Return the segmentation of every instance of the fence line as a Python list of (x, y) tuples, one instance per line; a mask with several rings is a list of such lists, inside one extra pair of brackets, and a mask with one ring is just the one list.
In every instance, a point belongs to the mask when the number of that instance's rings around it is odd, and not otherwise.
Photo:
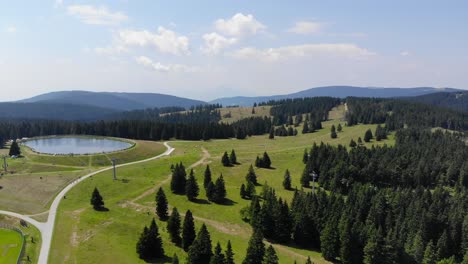
[(23, 241), (22, 242), (21, 250), (16, 263), (19, 264), (21, 263), (21, 260), (23, 256), (25, 248), (26, 241), (25, 240), (25, 235), (22, 230), (18, 228), (7, 224), (1, 223), (0, 224), (0, 229), (8, 229), (20, 233)]

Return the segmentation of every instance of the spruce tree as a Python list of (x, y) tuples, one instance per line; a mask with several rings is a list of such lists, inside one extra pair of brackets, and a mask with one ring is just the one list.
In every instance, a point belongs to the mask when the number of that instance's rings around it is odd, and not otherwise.
[(188, 256), (188, 263), (190, 264), (209, 263), (212, 256), (213, 255), (210, 235), (207, 229), (205, 224), (203, 224), (192, 245), (189, 249)]
[(449, 249), (448, 240), (449, 239), (448, 237), (447, 230), (444, 230), (437, 243), (437, 259), (443, 259), (447, 257), (449, 257), (448, 254)]
[(245, 259), (243, 260), (242, 264), (262, 264), (264, 258), (265, 252), (265, 246), (263, 242), (263, 236), (260, 230), (254, 230), (254, 232), (249, 241), (249, 242)]
[(190, 246), (192, 245), (194, 240), (195, 240), (196, 235), (194, 221), (192, 214), (190, 210), (188, 210), (185, 215), (184, 220), (182, 232), (182, 246), (185, 251), (188, 251)]
[(247, 195), (245, 184), (242, 184), (240, 190), (240, 195), (242, 199), (244, 199), (248, 196)]
[(226, 193), (225, 182), (223, 178), (223, 177), (222, 173), (219, 178), (216, 180), (215, 187), (215, 202), (219, 203), (223, 202), (226, 197)]
[(237, 161), (237, 157), (234, 149), (233, 148), (229, 157), (230, 161), (230, 163), (233, 165), (238, 164)]
[(168, 220), (167, 225), (167, 230), (170, 236), (171, 241), (177, 245), (181, 244), (181, 235), (180, 237), (181, 229), (181, 218), (177, 208), (174, 208), (171, 215)]
[(159, 258), (164, 257), (164, 251), (162, 241), (154, 218), (151, 223), (150, 228), (145, 227), (143, 231), (137, 244), (137, 252), (140, 258), (146, 260), (153, 260)]
[(247, 197), (252, 198), (256, 195), (256, 189), (254, 183), (250, 181), (248, 181), (247, 184), (246, 191)]
[(91, 205), (93, 205), (94, 210), (96, 210), (98, 211), (103, 209), (104, 207), (104, 202), (102, 197), (99, 192), (97, 188), (95, 188), (92, 194), (91, 200), (90, 201)]
[(358, 145), (362, 145), (363, 143), (362, 139), (361, 138), (360, 136), (358, 139), (358, 143), (357, 141)]
[(431, 239), (427, 245), (425, 250), (424, 255), (422, 262), (422, 264), (436, 264), (437, 260), (437, 254), (436, 249)]
[(278, 264), (279, 262), (278, 255), (277, 257), (276, 252), (272, 246), (271, 244), (267, 249), (265, 253), (264, 259), (262, 263), (263, 264)]
[(229, 240), (227, 244), (227, 246), (225, 254), (225, 264), (234, 264), (234, 252), (233, 252), (230, 240)]
[(269, 133), (269, 139), (274, 139), (275, 137), (275, 128), (272, 126)]
[(186, 182), (186, 173), (184, 165), (181, 162), (180, 164), (176, 164), (176, 165), (172, 174), (171, 183), (171, 190), (173, 193), (180, 194), (185, 194)]
[(331, 129), (331, 133), (330, 135), (332, 139), (338, 138), (337, 137), (336, 129), (334, 125), (332, 125)]
[(209, 183), (212, 182), (212, 176), (211, 171), (209, 165), (207, 165), (204, 173), (204, 189), (206, 189)]
[(366, 142), (370, 142), (371, 141), (373, 137), (372, 132), (369, 128), (365, 133), (364, 137), (364, 141)]
[(356, 143), (352, 138), (349, 145), (351, 148), (354, 148), (358, 145)]
[(310, 258), (311, 257), (308, 257), (306, 263), (307, 264), (313, 264), (313, 263)]
[(271, 161), (269, 156), (266, 151), (265, 151), (263, 155), (262, 161), (263, 165), (263, 168), (271, 168)]
[(333, 223), (334, 222), (328, 222), (325, 227), (325, 228), (321, 234), (320, 238), (322, 255), (327, 260), (332, 260), (336, 258), (339, 254), (339, 248), (338, 250), (339, 244), (338, 245), (339, 239), (339, 237), (337, 232), (336, 227)]
[(160, 187), (156, 195), (156, 213), (160, 220), (166, 220), (168, 217), (168, 202), (165, 194), (162, 188)]
[(337, 132), (342, 132), (342, 126), (340, 122), (337, 127)]
[(284, 178), (282, 184), (285, 190), (290, 190), (291, 188), (291, 178), (289, 170), (287, 169), (285, 173)]
[(210, 264), (225, 264), (226, 262), (224, 254), (223, 254), (221, 246), (219, 242), (218, 242), (215, 248), (213, 256), (211, 257)]
[(21, 155), (21, 151), (18, 144), (16, 140), (14, 140), (11, 145), (10, 148), (9, 152), (9, 156), (19, 156)]
[(206, 189), (206, 196), (209, 201), (215, 201), (216, 199), (216, 187), (214, 183), (212, 182), (211, 181), (208, 185), (208, 187)]
[(254, 183), (252, 184), (257, 185), (257, 177), (254, 170), (253, 166), (251, 165), (249, 168), (248, 174), (246, 176), (246, 181), (249, 182)]
[(198, 196), (199, 194), (199, 187), (194, 175), (193, 168), (190, 173), (189, 177), (186, 183), (186, 188), (185, 192), (188, 199), (191, 201), (195, 200)]
[(308, 123), (309, 122), (305, 121), (303, 126), (302, 133), (302, 134), (306, 134), (309, 133), (309, 128)]
[(222, 162), (223, 166), (227, 167), (231, 166), (230, 160), (227, 152), (224, 152), (223, 156), (222, 157)]

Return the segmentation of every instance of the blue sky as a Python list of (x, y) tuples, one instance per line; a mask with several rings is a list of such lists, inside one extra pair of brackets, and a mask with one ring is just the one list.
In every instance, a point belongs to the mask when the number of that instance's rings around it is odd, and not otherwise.
[(464, 1), (183, 1), (140, 1), (136, 0), (94, 1), (0, 1), (0, 101), (20, 99), (46, 92), (62, 90), (74, 90), (144, 92), (164, 93), (205, 100), (226, 96), (282, 94), (318, 86), (345, 85), (392, 87), (408, 87), (423, 86), (468, 88), (468, 15), (468, 2)]

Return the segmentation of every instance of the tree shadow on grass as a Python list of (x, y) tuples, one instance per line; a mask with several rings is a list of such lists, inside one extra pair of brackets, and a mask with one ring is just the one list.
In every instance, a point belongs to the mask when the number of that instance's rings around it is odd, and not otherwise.
[(107, 212), (110, 210), (108, 208), (104, 207), (100, 207), (98, 208), (94, 208), (95, 211), (102, 212)]
[(238, 203), (230, 199), (226, 198), (220, 203), (218, 204), (228, 206), (232, 206), (236, 204)]
[(208, 200), (204, 199), (195, 199), (191, 201), (194, 203), (199, 204), (211, 204)]

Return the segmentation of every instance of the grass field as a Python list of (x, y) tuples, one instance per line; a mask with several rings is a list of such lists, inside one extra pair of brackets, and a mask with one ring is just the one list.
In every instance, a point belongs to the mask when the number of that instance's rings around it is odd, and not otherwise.
[(15, 263), (18, 259), (23, 243), (23, 239), (20, 233), (12, 230), (4, 229), (0, 228), (0, 264), (8, 264)]
[[(72, 189), (60, 206), (51, 254), (51, 263), (86, 263), (90, 262), (109, 263), (145, 263), (137, 258), (135, 246), (142, 229), (155, 215), (154, 210), (155, 204), (154, 199), (156, 190), (161, 186), (165, 191), (171, 207), (177, 207), (182, 214), (188, 209), (193, 212), (198, 230), (202, 223), (206, 223), (211, 234), (213, 245), (218, 241), (225, 247), (228, 240), (232, 241), (236, 263), (241, 263), (244, 257), (251, 232), (250, 226), (242, 221), (239, 213), (240, 209), (248, 205), (249, 201), (241, 199), (239, 195), (240, 186), (244, 181), (248, 168), (255, 158), (266, 150), (270, 155), (274, 169), (256, 169), (259, 183), (266, 182), (277, 190), (279, 196), (289, 201), (294, 193), (282, 189), (281, 184), (285, 170), (290, 169), (293, 180), (293, 186), (299, 186), (299, 178), (304, 166), (302, 162), (303, 151), (314, 143), (349, 144), (350, 140), (362, 137), (367, 129), (375, 130), (376, 125), (362, 125), (350, 127), (344, 126), (337, 139), (330, 139), (330, 127), (341, 122), (343, 106), (333, 110), (335, 119), (323, 123), (324, 128), (314, 133), (283, 138), (277, 137), (273, 140), (269, 140), (267, 135), (251, 137), (245, 140), (217, 140), (205, 142), (174, 141), (169, 143), (177, 149), (171, 156), (136, 166), (132, 166), (120, 169), (118, 173), (122, 181), (113, 182), (109, 171), (95, 176)], [(209, 204), (202, 189), (197, 202), (188, 202), (185, 196), (175, 195), (170, 192), (170, 165), (181, 161), (187, 166), (193, 165), (198, 182), (202, 187), (203, 174), (206, 164), (210, 164), (214, 180), (222, 173), (226, 182), (229, 205)], [(296, 260), (303, 264), (309, 255), (315, 263), (327, 263), (317, 251), (297, 248), (292, 245), (274, 245), (281, 263), (292, 263)], [(182, 250), (169, 242), (165, 223), (158, 221), (159, 230), (163, 239), (167, 257), (177, 253), (182, 262), (187, 255)], [(109, 212), (95, 212), (89, 204), (89, 198), (94, 187), (98, 187), (105, 201)], [(240, 165), (227, 168), (222, 166), (220, 162), (222, 153), (235, 148)], [(381, 144), (394, 145), (393, 134), (383, 142), (369, 142), (366, 146)], [(257, 194), (262, 189), (258, 186)]]
[[(26, 214), (36, 214), (46, 211), (55, 195), (69, 183), (79, 177), (87, 174), (102, 167), (106, 167), (111, 165), (111, 159), (116, 158), (118, 163), (126, 163), (138, 160), (141, 160), (155, 156), (165, 151), (165, 147), (159, 142), (140, 141), (136, 141), (135, 146), (127, 150), (107, 154), (74, 156), (55, 156), (35, 153), (28, 148), (23, 146), (21, 147), (24, 157), (16, 159), (8, 159), (8, 173), (2, 173), (0, 180), (0, 209)], [(7, 154), (9, 149), (3, 149), (0, 154)]]
[[(225, 108), (218, 109), (220, 110), (221, 118), (222, 118), (220, 122), (231, 123), (237, 121), (241, 119), (252, 117), (259, 117), (270, 116), (270, 112), (271, 106), (257, 106), (259, 107), (255, 107), (255, 113), (252, 113), (252, 108), (254, 107), (245, 107)], [(226, 117), (226, 113), (231, 115), (231, 117)]]

